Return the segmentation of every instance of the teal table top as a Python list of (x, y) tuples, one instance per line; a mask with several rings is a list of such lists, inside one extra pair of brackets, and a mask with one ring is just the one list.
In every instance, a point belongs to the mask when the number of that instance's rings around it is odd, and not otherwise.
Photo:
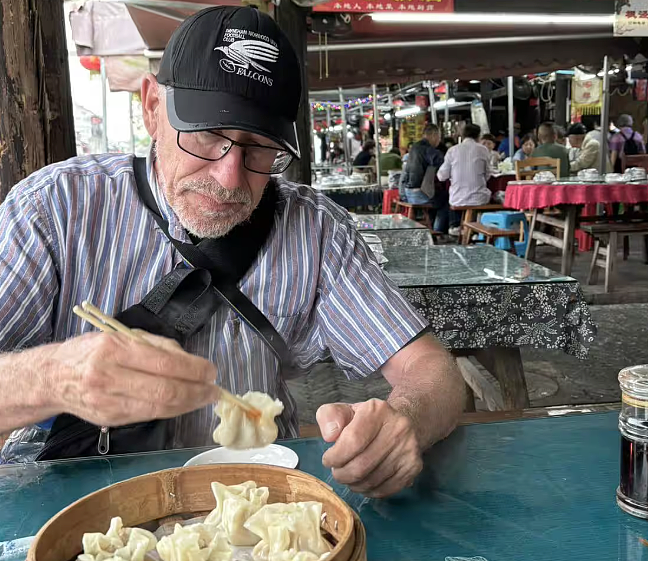
[[(326, 446), (319, 438), (285, 442), (300, 455), (300, 468), (332, 484), (345, 500), (359, 512), (367, 531), (369, 561), (443, 561), (447, 556), (482, 557), (489, 561), (555, 561), (648, 560), (648, 548), (642, 544), (642, 538), (648, 539), (648, 522), (624, 514), (615, 503), (615, 490), (618, 484), (619, 440), (616, 412), (464, 426), (460, 427), (450, 438), (434, 447), (426, 456), (425, 469), (415, 486), (388, 500), (367, 500), (334, 483), (329, 472), (321, 466), (321, 456)], [(181, 465), (197, 451), (188, 450), (107, 458), (0, 467), (0, 541), (35, 534), (46, 520), (74, 500), (101, 487), (141, 474)]]

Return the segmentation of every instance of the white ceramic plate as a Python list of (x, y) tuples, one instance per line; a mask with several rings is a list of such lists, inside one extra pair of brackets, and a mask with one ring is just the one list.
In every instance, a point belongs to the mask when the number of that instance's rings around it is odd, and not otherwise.
[(255, 464), (263, 464), (289, 468), (294, 468), (298, 465), (299, 459), (296, 453), (287, 447), (275, 444), (272, 444), (266, 447), (246, 450), (234, 450), (221, 447), (206, 451), (192, 458), (183, 465), (186, 467), (202, 465), (232, 463)]

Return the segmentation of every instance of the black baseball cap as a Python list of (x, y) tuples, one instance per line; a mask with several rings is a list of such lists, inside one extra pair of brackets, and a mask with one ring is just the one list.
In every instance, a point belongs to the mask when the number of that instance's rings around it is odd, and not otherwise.
[(167, 86), (167, 110), (171, 126), (182, 133), (214, 129), (238, 129), (262, 135), (278, 143), (296, 158), (300, 157), (295, 123), (301, 96), (301, 70), (297, 56), (289, 40), (270, 16), (251, 7), (218, 6), (202, 10), (185, 20), (173, 34), (164, 52), (157, 77), (158, 83)]

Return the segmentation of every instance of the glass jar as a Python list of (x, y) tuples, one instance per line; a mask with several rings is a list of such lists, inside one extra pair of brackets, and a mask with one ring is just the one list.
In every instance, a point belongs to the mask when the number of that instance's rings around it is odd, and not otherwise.
[(621, 370), (618, 377), (622, 393), (622, 406), (619, 418), (619, 428), (621, 435), (620, 483), (617, 491), (617, 502), (620, 508), (637, 517), (648, 518), (648, 365), (638, 365)]

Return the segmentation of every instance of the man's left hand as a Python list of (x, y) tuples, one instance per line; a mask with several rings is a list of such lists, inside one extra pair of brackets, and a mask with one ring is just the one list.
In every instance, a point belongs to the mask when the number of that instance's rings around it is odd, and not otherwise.
[(391, 407), (387, 402), (375, 398), (366, 402), (351, 404), (340, 403), (323, 405), (318, 409), (316, 418), (325, 442), (335, 442), (334, 446), (325, 453), (322, 460), (324, 466), (331, 468), (334, 478), (340, 483), (348, 485), (352, 491), (374, 498), (381, 498), (391, 495), (412, 484), (422, 468), (421, 450), (411, 420)]

